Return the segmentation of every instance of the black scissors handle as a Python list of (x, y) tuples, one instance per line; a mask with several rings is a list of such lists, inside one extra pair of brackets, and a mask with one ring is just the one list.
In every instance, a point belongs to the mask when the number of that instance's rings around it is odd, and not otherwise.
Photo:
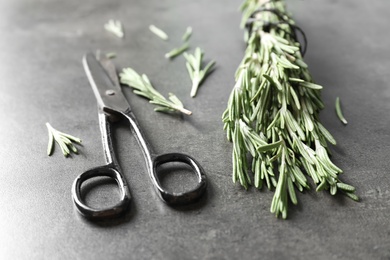
[[(153, 166), (151, 176), (152, 181), (160, 198), (168, 204), (172, 205), (176, 205), (187, 204), (196, 200), (203, 194), (206, 188), (206, 176), (203, 169), (197, 161), (190, 156), (185, 154), (179, 153), (168, 153), (156, 156), (153, 160)], [(157, 171), (159, 166), (171, 162), (180, 162), (189, 165), (197, 176), (198, 182), (196, 187), (192, 189), (185, 192), (179, 193), (172, 193), (166, 190), (161, 186), (158, 175)]]
[[(127, 182), (122, 173), (116, 158), (113, 147), (111, 131), (111, 124), (108, 119), (108, 115), (101, 111), (99, 111), (99, 119), (102, 141), (105, 154), (106, 165), (95, 167), (88, 170), (80, 174), (75, 180), (72, 187), (72, 195), (74, 203), (81, 214), (88, 218), (95, 219), (100, 219), (116, 217), (124, 212), (130, 204), (131, 197)], [(82, 184), (86, 181), (96, 177), (109, 177), (115, 180), (121, 192), (121, 196), (119, 202), (112, 207), (101, 209), (92, 208), (85, 203), (82, 197)]]
[[(78, 176), (75, 180), (73, 184), (72, 190), (72, 194), (74, 202), (77, 208), (81, 214), (88, 218), (95, 219), (102, 219), (115, 217), (121, 214), (126, 210), (129, 205), (131, 198), (129, 190), (126, 181), (123, 176), (113, 164), (110, 164), (89, 169)], [(86, 204), (82, 198), (81, 191), (82, 184), (89, 179), (95, 178), (96, 177), (109, 177), (115, 180), (120, 188), (121, 194), (120, 200), (117, 204), (112, 207), (101, 209), (97, 209), (90, 207)]]
[[(149, 174), (153, 185), (159, 197), (168, 204), (173, 205), (187, 204), (196, 200), (205, 192), (207, 184), (206, 180), (206, 176), (203, 169), (199, 163), (189, 155), (178, 153), (170, 153), (155, 155), (152, 148), (146, 139), (133, 113), (129, 110), (121, 114), (129, 121), (132, 130), (140, 145), (143, 151)], [(196, 174), (198, 183), (196, 187), (185, 192), (178, 193), (170, 192), (162, 187), (158, 174), (158, 167), (166, 163), (170, 163), (171, 162), (180, 162), (189, 165), (195, 174)]]
[[(116, 217), (121, 214), (128, 208), (131, 198), (130, 192), (125, 178), (122, 173), (115, 155), (112, 139), (111, 124), (107, 114), (100, 110), (99, 115), (99, 119), (102, 137), (102, 141), (107, 165), (96, 167), (88, 170), (80, 174), (75, 180), (72, 187), (72, 194), (75, 205), (81, 214), (90, 219), (100, 219)], [(175, 205), (187, 204), (196, 200), (205, 192), (207, 184), (206, 180), (206, 176), (203, 169), (199, 163), (189, 155), (178, 153), (170, 153), (158, 155), (154, 155), (151, 148), (131, 111), (116, 114), (125, 118), (130, 122), (130, 126), (138, 141), (143, 151), (150, 177), (153, 185), (159, 197), (168, 204)], [(88, 180), (97, 177), (105, 177), (113, 178), (117, 183), (121, 192), (121, 197), (118, 203), (111, 208), (96, 209), (89, 206), (85, 203), (82, 197), (82, 184)], [(180, 193), (170, 192), (162, 187), (158, 173), (158, 169), (161, 165), (173, 162), (179, 162), (189, 165), (196, 175), (198, 183), (195, 188)]]

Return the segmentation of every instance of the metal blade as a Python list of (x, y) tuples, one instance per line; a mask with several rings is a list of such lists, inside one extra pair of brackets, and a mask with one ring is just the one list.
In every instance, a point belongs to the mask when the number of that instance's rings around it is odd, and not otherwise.
[[(111, 62), (106, 60), (101, 63), (97, 60), (94, 54), (89, 53), (84, 56), (83, 61), (84, 68), (100, 108), (107, 113), (124, 112), (128, 111), (130, 108), (130, 106), (123, 94), (120, 88), (119, 82), (117, 78), (115, 68)], [(102, 64), (109, 70), (110, 71), (106, 71)]]
[(103, 58), (100, 54), (100, 53), (101, 52), (97, 53), (95, 57), (100, 63), (105, 70), (108, 75), (114, 84), (118, 89), (121, 89), (120, 86), (119, 80), (115, 66), (113, 62), (108, 58), (103, 55)]

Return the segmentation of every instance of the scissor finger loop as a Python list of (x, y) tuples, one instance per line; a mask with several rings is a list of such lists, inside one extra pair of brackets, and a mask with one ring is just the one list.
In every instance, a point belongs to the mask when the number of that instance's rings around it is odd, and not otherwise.
[[(110, 165), (101, 166), (90, 169), (84, 172), (77, 177), (74, 182), (72, 188), (72, 194), (74, 202), (77, 208), (81, 214), (88, 218), (98, 219), (109, 218), (119, 215), (125, 211), (129, 205), (131, 197), (126, 181), (122, 175), (113, 165), (109, 164)], [(89, 206), (85, 203), (82, 197), (82, 191), (81, 191), (83, 183), (88, 180), (97, 177), (109, 177), (115, 180), (121, 192), (121, 196), (118, 203), (112, 207), (104, 209), (96, 209)]]
[[(194, 201), (198, 199), (204, 192), (206, 188), (206, 176), (203, 169), (197, 161), (190, 156), (185, 154), (179, 153), (167, 153), (155, 157), (153, 161), (152, 176), (152, 181), (156, 188), (159, 196), (164, 201), (168, 204), (175, 205), (186, 204)], [(158, 175), (157, 171), (159, 166), (171, 162), (180, 162), (186, 164), (190, 166), (197, 177), (198, 182), (195, 188), (189, 190), (185, 192), (179, 193), (173, 193), (166, 190), (161, 186)]]

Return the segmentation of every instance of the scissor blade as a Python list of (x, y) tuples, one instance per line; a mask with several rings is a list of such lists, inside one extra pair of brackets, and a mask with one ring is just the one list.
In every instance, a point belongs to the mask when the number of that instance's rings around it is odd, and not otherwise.
[(103, 67), (101, 63), (97, 60), (94, 54), (89, 53), (84, 56), (83, 61), (84, 68), (100, 108), (109, 113), (117, 111), (118, 112), (124, 112), (130, 109), (129, 103), (128, 103), (121, 90), (119, 84), (115, 84), (108, 73)]

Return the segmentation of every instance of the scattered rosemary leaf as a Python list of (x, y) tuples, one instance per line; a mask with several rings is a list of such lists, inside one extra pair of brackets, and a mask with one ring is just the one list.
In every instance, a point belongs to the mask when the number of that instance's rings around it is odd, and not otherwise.
[(301, 81), (300, 86), (302, 86), (312, 89), (319, 90), (323, 88), (322, 86), (312, 83), (308, 82), (302, 82)]
[(183, 36), (182, 35), (182, 40), (185, 42), (189, 40), (189, 39), (192, 35), (192, 27), (187, 27), (187, 28)]
[(355, 201), (359, 201), (359, 197), (354, 193), (350, 192), (344, 192), (344, 194), (350, 198)]
[(46, 124), (48, 131), (49, 135), (49, 139), (47, 151), (48, 156), (52, 155), (53, 150), (54, 146), (54, 141), (56, 141), (59, 145), (65, 157), (66, 157), (72, 152), (76, 154), (78, 153), (78, 149), (74, 146), (72, 142), (74, 142), (79, 144), (83, 141), (82, 140), (78, 138), (68, 134), (59, 131), (55, 129), (47, 122)]
[(341, 105), (339, 97), (337, 97), (336, 100), (335, 105), (336, 113), (342, 123), (346, 125), (348, 123), (346, 119), (344, 117), (341, 109)]
[(158, 28), (154, 25), (150, 25), (149, 28), (151, 32), (152, 32), (159, 37), (164, 40), (168, 40), (168, 36), (165, 32)]
[(339, 189), (349, 192), (353, 192), (355, 191), (355, 187), (352, 186), (344, 183), (339, 182), (336, 184)]
[(192, 81), (191, 97), (195, 97), (197, 93), (199, 86), (205, 78), (207, 75), (211, 73), (214, 67), (215, 63), (215, 61), (211, 61), (202, 69), (201, 69), (204, 53), (198, 46), (195, 50), (194, 54), (190, 54), (186, 53), (183, 54), (186, 60), (187, 60), (186, 65), (189, 74)]
[(110, 32), (117, 36), (117, 37), (122, 38), (124, 37), (124, 34), (123, 27), (120, 21), (118, 20), (112, 20), (112, 19), (108, 21), (104, 26), (105, 29)]
[(116, 58), (117, 54), (114, 52), (109, 52), (111, 53), (107, 53), (106, 56), (105, 54), (106, 58), (111, 59)]
[(134, 93), (140, 96), (142, 96), (150, 100), (149, 102), (158, 106), (158, 107), (153, 110), (160, 112), (169, 112), (178, 111), (191, 116), (192, 112), (184, 108), (182, 102), (173, 94), (169, 92), (169, 101), (163, 96), (154, 88), (146, 75), (144, 73), (142, 76), (130, 68), (124, 68), (120, 75), (120, 82), (130, 87), (134, 88)]
[(189, 43), (187, 42), (185, 43), (181, 46), (182, 47), (172, 49), (171, 51), (165, 54), (165, 58), (171, 59), (181, 54), (189, 48)]

